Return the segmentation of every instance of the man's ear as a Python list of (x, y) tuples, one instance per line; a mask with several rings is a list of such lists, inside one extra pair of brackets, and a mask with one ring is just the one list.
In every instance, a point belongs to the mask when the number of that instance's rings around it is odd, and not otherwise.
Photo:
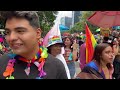
[(39, 27), (37, 30), (37, 38), (40, 39), (41, 37), (41, 33), (42, 31)]

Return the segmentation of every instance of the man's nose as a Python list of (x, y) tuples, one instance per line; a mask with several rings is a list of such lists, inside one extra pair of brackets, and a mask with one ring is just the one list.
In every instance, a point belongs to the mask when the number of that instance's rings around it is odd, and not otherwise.
[(18, 37), (16, 33), (15, 32), (11, 32), (9, 36), (9, 41), (12, 41), (10, 42), (17, 40)]

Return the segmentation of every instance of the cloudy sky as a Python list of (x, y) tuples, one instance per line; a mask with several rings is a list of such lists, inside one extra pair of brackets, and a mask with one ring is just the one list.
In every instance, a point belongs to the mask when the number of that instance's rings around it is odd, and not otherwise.
[(63, 16), (67, 16), (71, 17), (72, 15), (72, 11), (59, 11), (59, 15)]
[(55, 22), (59, 22), (60, 24), (60, 18), (65, 16), (72, 17), (72, 11), (59, 11), (58, 15), (55, 21)]

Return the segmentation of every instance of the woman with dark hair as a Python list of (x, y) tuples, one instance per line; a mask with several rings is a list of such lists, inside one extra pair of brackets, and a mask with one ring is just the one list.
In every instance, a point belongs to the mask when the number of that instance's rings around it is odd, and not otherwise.
[[(119, 54), (120, 50), (119, 52), (119, 38), (117, 34), (115, 33), (111, 33), (113, 34), (108, 37), (104, 37), (104, 41), (106, 41), (103, 43), (107, 43), (111, 45), (114, 53), (115, 57), (113, 61), (113, 66), (114, 70), (113, 75), (112, 73), (113, 78), (118, 79), (118, 77), (120, 73), (120, 65), (119, 58), (120, 60)], [(107, 39), (106, 40), (106, 38), (107, 38)]]
[(65, 37), (63, 40), (64, 44), (65, 53), (63, 54), (68, 66), (70, 73), (71, 78), (73, 79), (75, 74), (75, 65), (74, 61), (78, 60), (77, 59), (77, 44), (75, 41), (74, 43), (72, 37), (68, 36), (69, 37)]
[(112, 47), (111, 48), (110, 44), (104, 43), (100, 43), (102, 44), (99, 44), (96, 46), (94, 54), (93, 59), (90, 63), (86, 64), (86, 65), (83, 69), (77, 76), (76, 78), (85, 79), (112, 79), (112, 75), (114, 70), (113, 67), (112, 62), (113, 64), (114, 56), (114, 55)]

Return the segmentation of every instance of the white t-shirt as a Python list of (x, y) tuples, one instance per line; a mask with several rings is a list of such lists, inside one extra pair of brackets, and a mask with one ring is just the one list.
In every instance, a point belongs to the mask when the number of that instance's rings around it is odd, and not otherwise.
[(64, 64), (67, 75), (68, 79), (71, 79), (69, 70), (66, 62), (62, 54), (59, 54), (55, 57), (58, 58), (61, 62), (62, 60), (63, 65)]

